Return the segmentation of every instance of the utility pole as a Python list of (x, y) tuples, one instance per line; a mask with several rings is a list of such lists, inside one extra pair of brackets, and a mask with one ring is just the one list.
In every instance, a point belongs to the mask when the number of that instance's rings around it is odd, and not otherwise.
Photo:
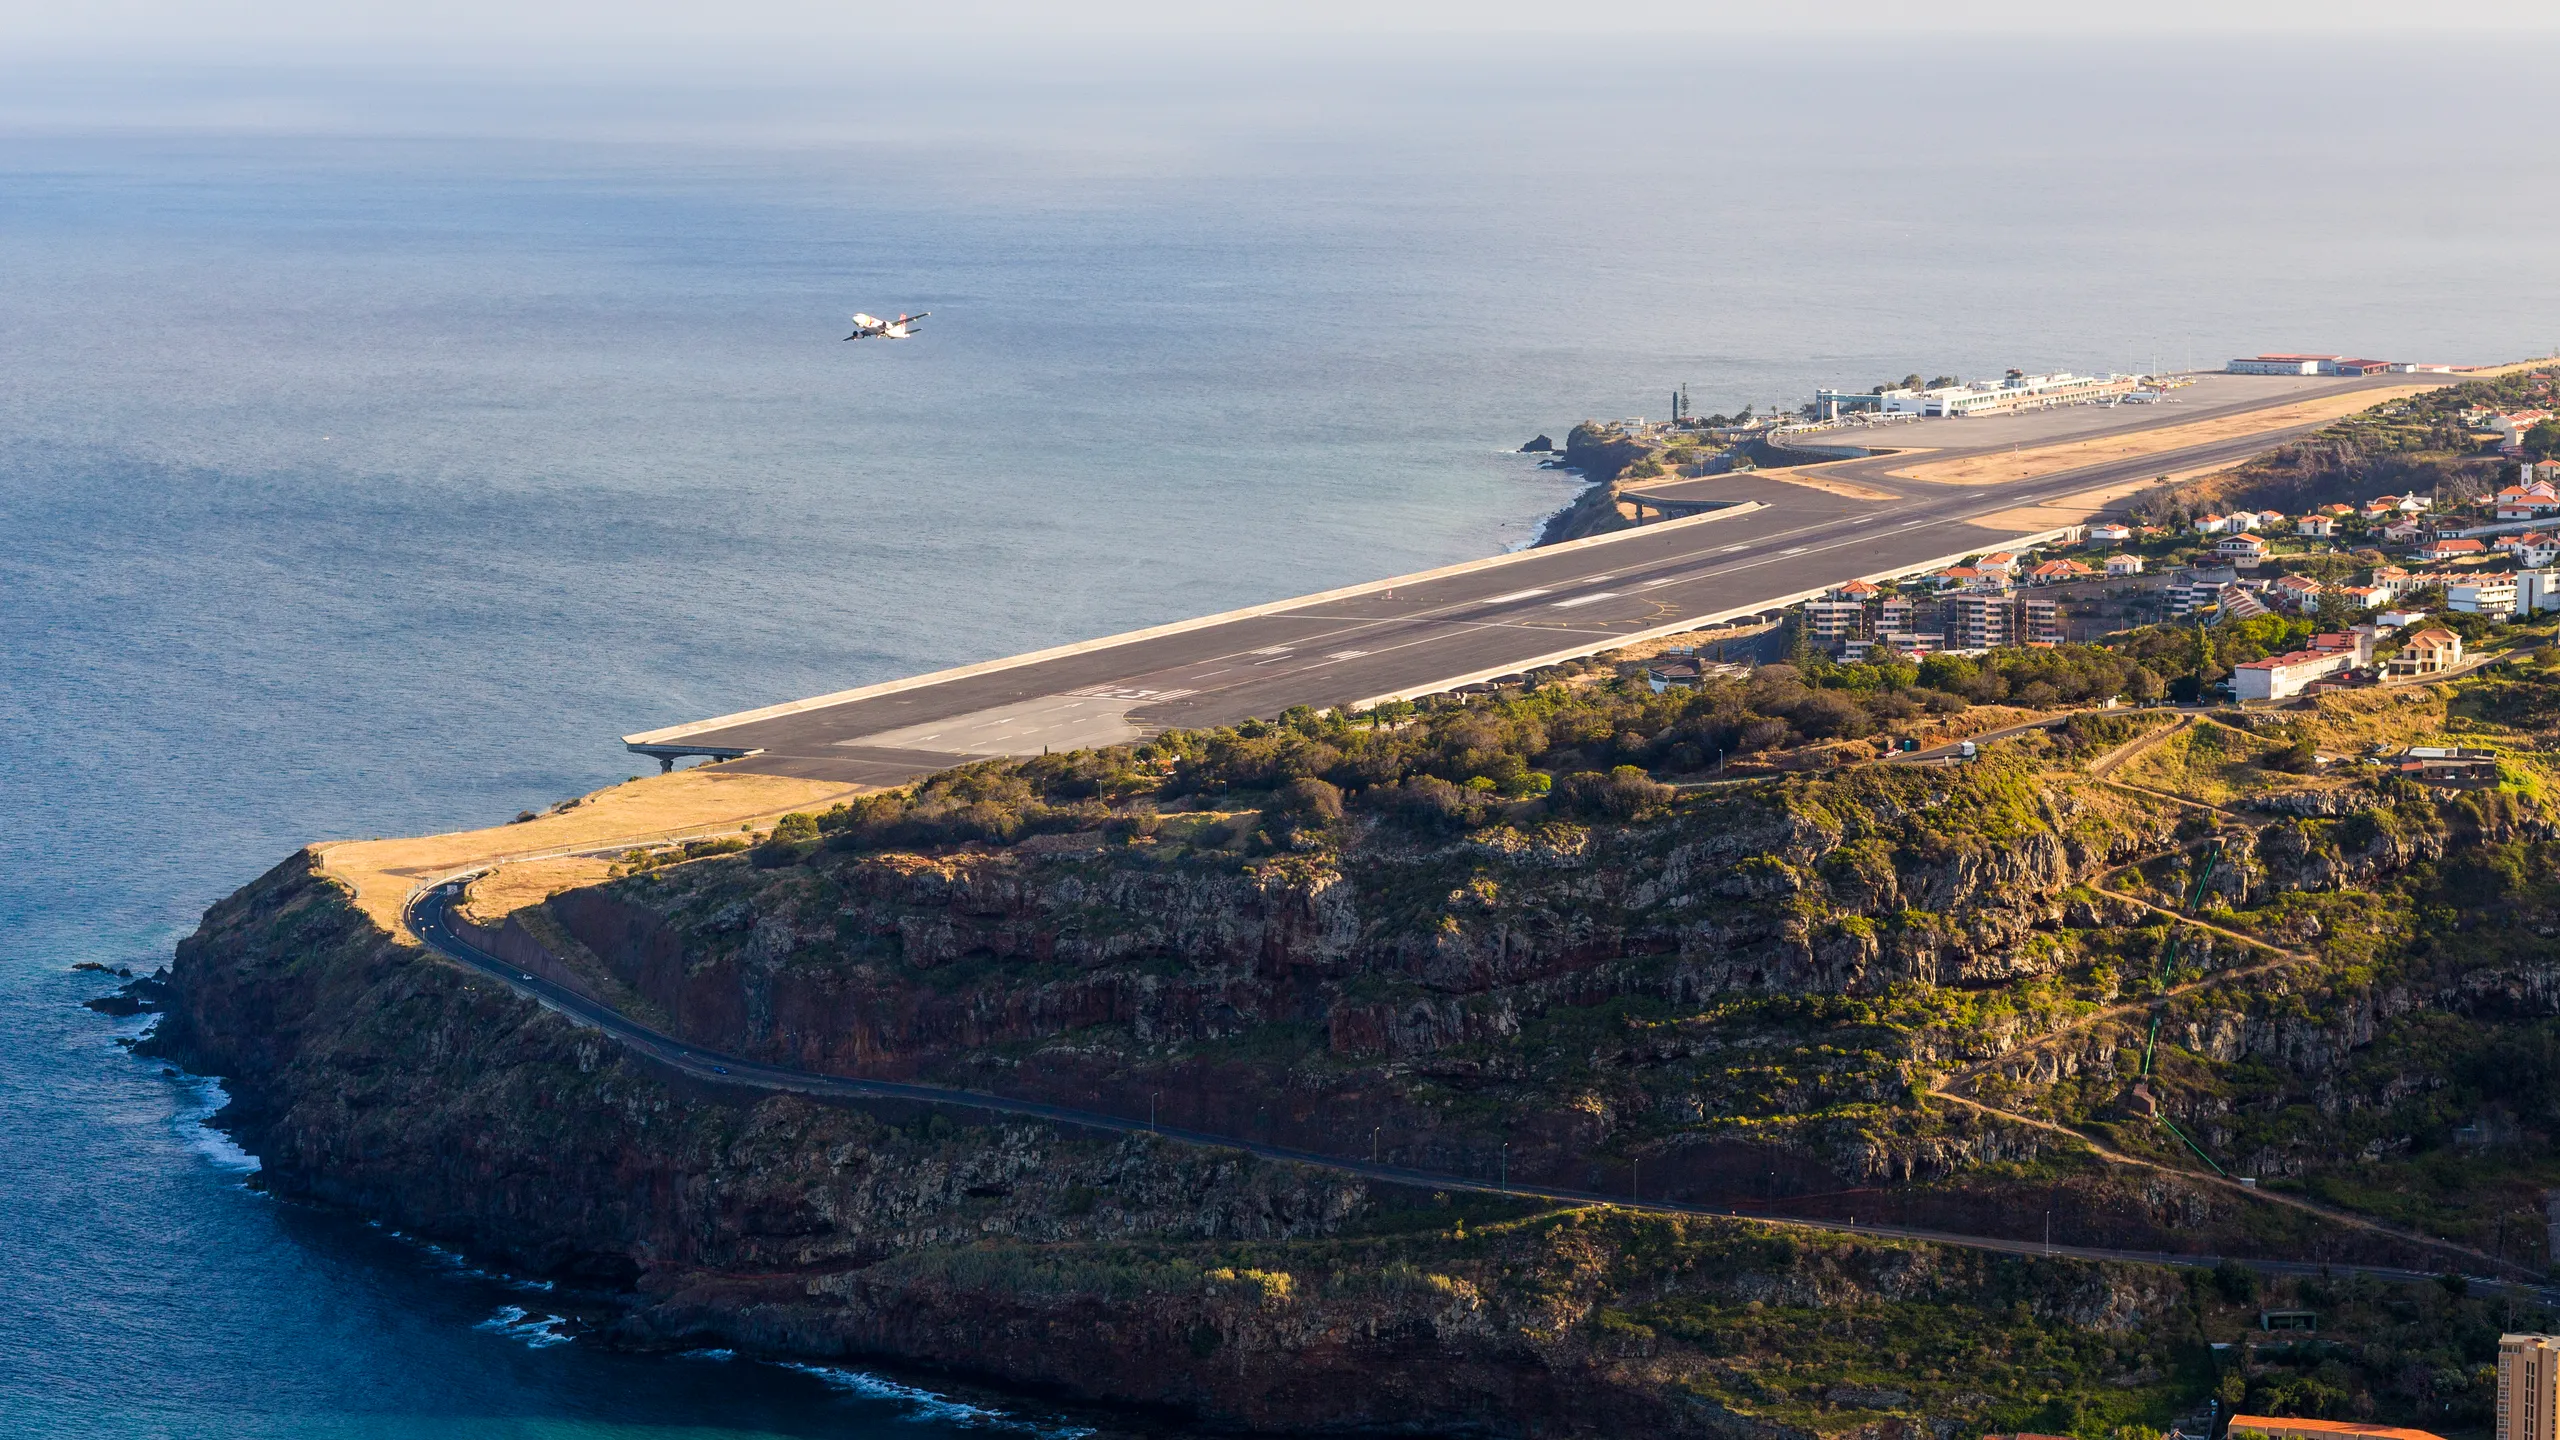
[(1157, 1126), (1157, 1107), (1161, 1092), (1151, 1092), (1148, 1127), (1151, 1134), (1156, 1132)]
[(1640, 1204), (1640, 1157), (1631, 1160), (1631, 1203)]
[(1373, 1166), (1379, 1162), (1379, 1137), (1380, 1127), (1373, 1127), (1372, 1138), (1372, 1162)]
[(1498, 1177), (1498, 1188), (1507, 1195), (1507, 1155), (1509, 1146), (1507, 1140), (1501, 1144)]

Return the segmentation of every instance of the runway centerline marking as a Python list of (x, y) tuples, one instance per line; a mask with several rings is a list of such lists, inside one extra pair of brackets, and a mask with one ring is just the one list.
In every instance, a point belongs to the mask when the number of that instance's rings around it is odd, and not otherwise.
[(1618, 597), (1618, 592), (1602, 591), (1565, 600), (1554, 602), (1550, 608), (1571, 608)]

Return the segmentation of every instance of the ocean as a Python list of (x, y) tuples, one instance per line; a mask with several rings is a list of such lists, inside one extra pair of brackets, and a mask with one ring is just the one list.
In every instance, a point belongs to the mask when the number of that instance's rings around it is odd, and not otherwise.
[[(789, 65), (583, 74), (47, 66), (0, 74), (0, 849), (0, 1141), (15, 1174), (0, 1226), (0, 1431), (40, 1437), (868, 1435), (1107, 1424), (909, 1374), (617, 1355), (563, 1335), (550, 1291), (354, 1219), (275, 1204), (242, 1184), (255, 1162), (201, 1124), (219, 1089), (126, 1056), (78, 961), (150, 970), (209, 904), (307, 840), (476, 827), (639, 772), (619, 733), (1522, 546), (1575, 485), (1512, 451), (1585, 417), (1662, 416), (1677, 385), (1709, 412), (1920, 373), (2206, 365), (2257, 350), (2319, 349), (2471, 364), (2552, 352), (2560, 338), (2560, 193), (2537, 105), (2552, 46), (2451, 36), (2383, 43), (1668, 40), (1307, 43), (924, 55), (870, 77)], [(933, 312), (916, 341), (843, 343), (851, 310)]]

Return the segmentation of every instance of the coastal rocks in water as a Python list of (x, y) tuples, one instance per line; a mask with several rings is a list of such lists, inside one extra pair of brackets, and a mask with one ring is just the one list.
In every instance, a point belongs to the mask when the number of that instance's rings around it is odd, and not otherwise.
[(120, 1017), (159, 1012), (164, 1008), (167, 972), (165, 968), (153, 975), (134, 978), (114, 992), (84, 1002), (86, 1007), (105, 1015)]
[(1563, 451), (1564, 461), (1594, 482), (1603, 483), (1617, 479), (1632, 466), (1651, 455), (1654, 447), (1617, 428), (1592, 421), (1578, 423), (1569, 433)]
[(1518, 453), (1529, 454), (1543, 454), (1556, 452), (1557, 448), (1551, 437), (1544, 433), (1540, 433), (1531, 440), (1520, 447)]

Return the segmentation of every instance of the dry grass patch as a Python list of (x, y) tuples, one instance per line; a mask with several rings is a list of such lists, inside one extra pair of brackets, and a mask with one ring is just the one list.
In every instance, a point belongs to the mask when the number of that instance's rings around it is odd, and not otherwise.
[(2298, 727), (2323, 753), (2352, 756), (2377, 743), (2391, 749), (2415, 744), (2454, 743), (2444, 728), (2453, 687), (2430, 684), (2400, 688), (2333, 692), (2316, 697), (2314, 708), (2299, 718)]
[(478, 923), (495, 926), (517, 911), (540, 903), (562, 891), (603, 882), (609, 875), (613, 863), (605, 858), (570, 856), (527, 861), (501, 866), (475, 880), (468, 888), (460, 909), (464, 917)]
[(2001, 484), (2092, 466), (2323, 423), (2436, 388), (2432, 386), (2406, 386), (2328, 396), (2162, 428), (2121, 433), (2060, 444), (1924, 462), (1891, 472), (1899, 477), (1941, 484), (1978, 486)]
[(1973, 517), (1969, 523), (2004, 533), (2036, 532), (2089, 522), (2124, 501), (2159, 484), (2181, 484), (2230, 470), (2228, 464), (2218, 464), (2097, 487), (2032, 506), (2016, 507), (1985, 516)]
[(2560, 362), (2560, 355), (2492, 366), (2463, 369), (2457, 373), (2464, 379), (2487, 379), (2548, 368)]
[(2292, 778), (2270, 775), (2257, 762), (2281, 746), (2252, 734), (2202, 719), (2126, 762), (2111, 778), (2218, 806), (2231, 804), (2246, 794), (2264, 791), (2270, 778)]
[(381, 840), (324, 842), (310, 847), (326, 870), (349, 885), (365, 912), (396, 933), (408, 893), (419, 882), (477, 866), (544, 859), (580, 851), (630, 848), (737, 831), (743, 825), (766, 823), (790, 810), (818, 810), (874, 788), (835, 782), (699, 768), (640, 779), (596, 791), (571, 806), (526, 822), (431, 836)]

